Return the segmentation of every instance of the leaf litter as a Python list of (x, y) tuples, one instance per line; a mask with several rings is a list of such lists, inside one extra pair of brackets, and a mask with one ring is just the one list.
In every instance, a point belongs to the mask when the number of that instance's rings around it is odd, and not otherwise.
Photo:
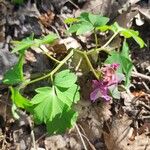
[[(149, 92), (145, 86), (149, 87), (150, 81), (146, 82), (141, 77), (137, 76), (132, 78), (133, 85), (128, 92), (123, 94), (120, 99), (113, 102), (104, 103), (98, 102), (91, 105), (88, 95), (90, 92), (91, 83), (88, 82), (88, 78), (81, 81), (84, 88), (86, 84), (88, 89), (84, 89), (81, 101), (75, 107), (79, 112), (78, 125), (88, 149), (92, 149), (92, 145), (96, 149), (104, 149), (117, 150), (121, 149), (125, 150), (140, 149), (150, 149), (149, 134), (150, 131), (149, 126), (150, 115), (149, 110), (150, 99)], [(10, 40), (8, 36), (15, 40), (18, 40), (24, 37), (31, 35), (31, 32), (34, 31), (35, 36), (39, 38), (42, 34), (52, 31), (58, 31), (59, 35), (64, 37), (65, 27), (61, 19), (68, 13), (75, 13), (70, 9), (73, 7), (75, 12), (78, 9), (69, 4), (69, 5), (65, 2), (58, 6), (60, 11), (56, 13), (53, 9), (57, 10), (57, 6), (55, 2), (51, 3), (46, 1), (42, 2), (42, 7), (39, 7), (39, 1), (37, 5), (33, 2), (29, 2), (22, 6), (18, 6), (18, 8), (13, 8), (14, 6), (8, 2), (2, 1), (2, 5), (7, 9), (2, 13), (3, 20), (0, 26), (8, 32), (0, 32), (2, 36), (1, 41), (2, 48), (7, 52)], [(22, 120), (23, 124), (14, 120), (8, 113), (4, 120), (5, 121), (0, 121), (1, 124), (3, 124), (1, 133), (2, 137), (0, 142), (3, 149), (26, 149), (33, 149), (33, 143), (31, 141), (30, 133), (32, 129), (24, 119)], [(83, 148), (79, 134), (75, 127), (65, 134), (52, 136), (48, 137), (40, 126), (34, 129), (36, 141), (36, 145), (38, 149), (75, 149), (79, 150)], [(129, 7), (124, 3), (128, 4), (128, 1), (119, 3), (117, 1), (113, 1), (113, 5), (109, 5), (109, 0), (105, 0), (108, 7), (103, 6), (99, 1), (88, 4), (86, 1), (80, 2), (78, 0), (77, 4), (81, 9), (81, 11), (86, 9), (92, 8), (92, 13), (94, 10), (99, 14), (112, 14), (112, 12), (114, 5), (118, 8), (113, 14), (114, 16), (110, 18), (113, 19), (117, 16), (115, 14), (119, 14), (117, 10), (123, 8), (123, 11)], [(134, 64), (138, 71), (148, 76), (150, 75), (150, 72), (146, 69), (149, 65), (149, 55), (148, 47), (143, 50), (136, 52), (137, 48), (133, 43), (133, 54), (132, 56), (135, 62)], [(144, 26), (149, 25), (146, 21), (150, 21), (146, 14), (148, 11), (146, 3), (142, 2), (141, 3), (137, 2), (137, 5), (142, 8), (138, 8), (140, 15), (144, 15)], [(6, 101), (1, 97), (7, 97), (3, 94), (8, 92), (7, 88), (0, 84), (0, 99), (4, 106), (11, 106), (10, 102)], [(0, 59), (0, 64), (6, 68), (5, 70), (0, 69), (0, 76), (6, 69), (11, 67), (12, 62), (8, 65), (7, 61)], [(143, 32), (143, 38), (149, 41), (148, 36), (144, 37), (145, 33), (150, 35), (150, 31), (147, 31), (147, 26), (139, 33)], [(81, 44), (78, 39), (73, 39), (71, 42), (76, 45)], [(17, 63), (16, 56), (10, 56), (13, 63)], [(7, 10), (11, 15), (5, 18), (3, 14), (7, 14)], [(103, 8), (101, 12), (97, 12), (97, 7), (100, 7)], [(5, 116), (7, 112), (0, 113), (1, 117)], [(133, 28), (139, 28), (134, 23), (133, 21)], [(140, 95), (140, 91), (144, 92), (146, 94)], [(96, 8), (90, 5), (95, 3)], [(6, 18), (9, 24), (6, 24), (5, 20)], [(6, 55), (3, 53), (2, 52), (2, 58)], [(16, 9), (14, 14), (12, 9)], [(40, 57), (38, 61), (42, 62)], [(146, 56), (142, 56), (144, 52)], [(31, 60), (27, 58), (27, 62)], [(108, 8), (111, 8), (109, 13)], [(80, 90), (83, 90), (82, 85)], [(8, 57), (9, 53), (5, 56)], [(43, 64), (42, 68), (46, 64)]]

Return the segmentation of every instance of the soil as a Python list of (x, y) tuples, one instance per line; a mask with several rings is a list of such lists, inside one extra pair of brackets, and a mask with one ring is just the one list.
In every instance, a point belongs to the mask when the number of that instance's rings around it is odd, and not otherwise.
[[(15, 5), (10, 2), (10, 0), (0, 0), (0, 149), (5, 150), (82, 150), (86, 148), (88, 150), (150, 150), (150, 16), (150, 1), (126, 0), (101, 0), (50, 0), (26, 0), (22, 5)], [(11, 53), (12, 47), (11, 40), (20, 40), (31, 35), (33, 33), (36, 38), (40, 38), (42, 35), (46, 35), (52, 32), (59, 34), (62, 44), (55, 45), (54, 49), (59, 51), (60, 48), (65, 50), (63, 43), (67, 43), (67, 49), (69, 49), (70, 45), (75, 48), (79, 47), (90, 46), (93, 39), (88, 39), (84, 40), (90, 45), (86, 45), (83, 39), (70, 38), (66, 37), (66, 26), (63, 21), (67, 18), (76, 16), (84, 11), (88, 11), (110, 17), (111, 22), (118, 21), (118, 23), (125, 27), (130, 27), (138, 31), (145, 42), (147, 46), (141, 49), (131, 40), (129, 43), (131, 50), (131, 54), (134, 64), (134, 68), (131, 81), (131, 86), (128, 91), (122, 91), (120, 100), (115, 100), (108, 102), (99, 101), (95, 103), (91, 103), (89, 99), (90, 86), (89, 82), (90, 74), (85, 77), (81, 76), (79, 82), (81, 86), (82, 96), (81, 100), (73, 107), (79, 112), (78, 120), (75, 127), (69, 130), (64, 134), (47, 136), (45, 125), (34, 126), (30, 116), (22, 110), (18, 111), (21, 116), (19, 120), (15, 120), (12, 114), (11, 109), (12, 104), (8, 87), (2, 83), (2, 79), (5, 72), (13, 66), (17, 61), (17, 56)], [(26, 60), (25, 71), (27, 75), (31, 73), (35, 74), (39, 74), (53, 66), (52, 62), (46, 57), (37, 53), (33, 49), (30, 52), (26, 54)], [(34, 87), (30, 86), (25, 92), (26, 95), (32, 96)], [(136, 14), (139, 14), (143, 23), (142, 25), (137, 24)], [(58, 52), (58, 59), (64, 58), (65, 52)], [(39, 84), (45, 85), (45, 81)]]

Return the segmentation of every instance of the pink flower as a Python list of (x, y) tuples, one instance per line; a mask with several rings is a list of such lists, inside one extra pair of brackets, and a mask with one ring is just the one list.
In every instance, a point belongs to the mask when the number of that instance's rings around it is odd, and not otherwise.
[(115, 85), (117, 86), (119, 82), (121, 82), (122, 79), (119, 79), (119, 78), (116, 73), (117, 68), (118, 70), (119, 64), (109, 64), (105, 65), (101, 70), (103, 75), (103, 78), (99, 80), (93, 80), (92, 83), (93, 91), (90, 95), (90, 99), (94, 102), (99, 98), (101, 98), (107, 101), (111, 100), (111, 96), (109, 94), (109, 88), (111, 85)]

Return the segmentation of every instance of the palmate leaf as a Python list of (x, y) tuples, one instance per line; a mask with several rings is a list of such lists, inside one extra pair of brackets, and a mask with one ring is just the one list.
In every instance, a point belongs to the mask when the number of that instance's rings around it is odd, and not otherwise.
[(52, 34), (47, 35), (40, 39), (33, 39), (33, 35), (30, 35), (32, 36), (26, 38), (21, 41), (14, 41), (12, 42), (14, 45), (15, 46), (13, 50), (12, 51), (13, 53), (17, 52), (22, 53), (26, 52), (24, 51), (26, 50), (32, 46), (38, 47), (42, 44), (50, 44), (52, 43), (58, 38), (57, 35), (52, 33)]
[(46, 120), (52, 121), (52, 120), (57, 114), (61, 114), (63, 110), (64, 104), (60, 99), (58, 99), (57, 95), (56, 95), (54, 87), (50, 88), (52, 87), (42, 87), (40, 88), (39, 88), (35, 90), (38, 93), (32, 98), (31, 103), (33, 106), (34, 104), (32, 111), (35, 121), (38, 124), (40, 124), (44, 122), (45, 123), (48, 121)]
[(85, 15), (85, 18), (88, 18), (86, 20), (90, 22), (94, 27), (102, 26), (106, 25), (109, 21), (109, 18), (98, 15), (97, 15), (90, 13), (85, 12), (80, 15), (83, 19)]
[(14, 65), (11, 69), (7, 71), (4, 75), (3, 83), (5, 84), (14, 85), (22, 82), (23, 81), (24, 81), (23, 73), (23, 69), (24, 55), (20, 55), (19, 59), (16, 65)]
[(144, 41), (139, 37), (139, 32), (134, 30), (130, 29), (123, 28), (120, 26), (119, 25), (116, 21), (115, 23), (109, 26), (107, 25), (101, 26), (96, 28), (98, 29), (100, 29), (98, 30), (105, 32), (103, 31), (112, 30), (115, 34), (116, 32), (120, 33), (120, 35), (124, 36), (126, 38), (131, 38), (132, 37), (140, 47), (141, 48), (143, 48), (145, 45)]
[[(32, 114), (37, 124), (45, 123), (47, 127), (49, 133), (51, 133), (64, 132), (66, 128), (68, 128), (72, 126), (75, 121), (77, 117), (77, 115), (72, 109), (72, 104), (78, 101), (80, 97), (79, 94), (79, 88), (75, 83), (77, 79), (75, 75), (68, 70), (64, 70), (56, 74), (56, 75), (54, 79), (54, 85), (51, 87), (42, 87), (35, 90), (38, 93), (31, 99), (32, 109), (29, 110)], [(61, 123), (61, 128), (60, 125), (60, 124), (57, 123)]]
[(71, 33), (75, 33), (75, 31), (77, 35), (79, 35), (83, 34), (87, 32), (89, 32), (93, 30), (97, 27), (99, 26), (103, 26), (107, 24), (109, 20), (109, 18), (100, 16), (101, 15), (96, 15), (86, 12), (82, 12), (84, 13), (81, 13), (79, 17), (74, 19), (73, 21), (73, 18), (70, 18), (69, 20), (69, 18), (65, 21), (68, 22), (70, 25), (70, 21), (72, 24), (69, 29), (68, 31)]

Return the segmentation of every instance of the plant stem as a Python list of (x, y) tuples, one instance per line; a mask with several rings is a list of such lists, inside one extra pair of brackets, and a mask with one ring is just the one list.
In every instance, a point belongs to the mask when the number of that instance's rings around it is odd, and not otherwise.
[(58, 63), (62, 62), (56, 59), (46, 52), (43, 52), (44, 54), (52, 60), (57, 63)]
[(90, 69), (98, 80), (99, 80), (99, 77), (95, 71), (87, 55), (88, 52), (85, 51), (81, 51), (76, 49), (75, 51), (84, 57)]
[(23, 87), (25, 87), (30, 84), (32, 84), (39, 81), (54, 75), (64, 64), (68, 59), (71, 59), (69, 58), (73, 55), (73, 51), (74, 50), (70, 51), (70, 53), (61, 61), (60, 62), (56, 68), (49, 73), (43, 76), (30, 81), (26, 83), (25, 83)]
[(83, 53), (89, 67), (97, 79), (99, 80), (99, 77), (95, 71), (87, 55), (87, 52), (86, 51)]
[[(117, 36), (119, 32), (115, 32), (117, 33), (114, 33), (112, 37), (100, 48), (104, 48), (108, 46), (113, 39)], [(98, 51), (98, 50), (97, 49), (97, 51)]]
[[(115, 32), (117, 33), (114, 33), (112, 37), (101, 47), (96, 49), (96, 51), (97, 53), (101, 51), (101, 50), (105, 50), (105, 49), (111, 42), (118, 34), (120, 32)], [(95, 52), (95, 49), (93, 49), (89, 51), (88, 50), (87, 55), (90, 55)]]
[(96, 46), (95, 47), (95, 51), (97, 49), (98, 45), (98, 40), (96, 30), (94, 29), (95, 42)]

